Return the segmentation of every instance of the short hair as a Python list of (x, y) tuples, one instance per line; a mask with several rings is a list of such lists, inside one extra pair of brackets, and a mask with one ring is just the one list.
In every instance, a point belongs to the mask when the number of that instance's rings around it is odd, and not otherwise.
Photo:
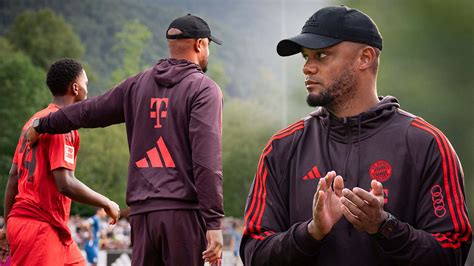
[(84, 67), (77, 61), (73, 59), (67, 58), (63, 58), (53, 63), (50, 67), (47, 74), (46, 83), (48, 87), (54, 96), (62, 96), (66, 94), (68, 88), (82, 72)]

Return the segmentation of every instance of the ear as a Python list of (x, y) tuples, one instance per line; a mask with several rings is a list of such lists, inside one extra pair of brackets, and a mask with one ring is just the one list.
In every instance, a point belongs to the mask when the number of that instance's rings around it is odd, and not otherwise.
[(374, 48), (370, 46), (365, 46), (361, 51), (359, 69), (362, 70), (370, 69), (373, 65), (377, 59), (376, 54), (376, 52)]
[(79, 87), (77, 83), (75, 82), (73, 82), (71, 86), (72, 92), (74, 96), (77, 96), (79, 93)]
[(194, 48), (197, 53), (200, 53), (202, 51), (203, 47), (203, 39), (197, 39), (194, 44)]

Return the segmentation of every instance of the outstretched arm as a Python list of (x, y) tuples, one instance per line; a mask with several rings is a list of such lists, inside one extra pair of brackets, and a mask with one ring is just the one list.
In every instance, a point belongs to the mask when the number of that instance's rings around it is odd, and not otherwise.
[(135, 83), (137, 75), (127, 79), (116, 87), (99, 96), (94, 97), (62, 108), (56, 112), (52, 113), (33, 122), (33, 126), (30, 126), (27, 131), (27, 137), (30, 143), (35, 143), (39, 138), (39, 134), (43, 133), (56, 134), (66, 133), (79, 128), (91, 128), (104, 127), (115, 124), (122, 123), (125, 121), (124, 106), (127, 96), (131, 88)]

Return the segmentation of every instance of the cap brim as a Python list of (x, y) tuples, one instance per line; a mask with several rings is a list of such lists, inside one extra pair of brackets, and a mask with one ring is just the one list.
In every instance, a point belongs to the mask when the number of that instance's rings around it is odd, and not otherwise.
[(222, 41), (219, 39), (213, 36), (211, 36), (210, 35), (209, 40), (214, 42), (215, 43), (219, 45), (222, 45)]
[(296, 54), (301, 52), (301, 48), (303, 47), (311, 49), (319, 49), (328, 47), (336, 44), (342, 42), (342, 40), (321, 35), (310, 33), (303, 33), (291, 38), (282, 40), (278, 43), (277, 48), (277, 53), (281, 56), (288, 56)]

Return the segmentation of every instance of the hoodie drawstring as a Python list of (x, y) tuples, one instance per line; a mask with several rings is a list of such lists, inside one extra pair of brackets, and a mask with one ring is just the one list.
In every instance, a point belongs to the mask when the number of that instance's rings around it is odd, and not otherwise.
[(327, 127), (328, 127), (326, 137), (326, 148), (328, 156), (329, 164), (330, 168), (329, 171), (330, 171), (334, 170), (332, 161), (330, 153), (329, 142), (330, 137), (331, 123), (331, 119), (329, 116)]
[(347, 179), (346, 175), (347, 171), (347, 166), (348, 162), (352, 149), (352, 134), (351, 129), (347, 121), (347, 118), (344, 118), (344, 123), (345, 125), (348, 130), (349, 138), (349, 146), (348, 151), (346, 155), (346, 157), (344, 161), (343, 175), (343, 180), (346, 181)]
[(361, 146), (361, 116), (359, 113), (358, 120), (358, 146), (357, 144), (358, 152), (358, 159), (356, 175), (357, 177), (357, 182), (356, 186), (359, 187), (359, 183), (361, 178), (360, 173), (360, 168)]

